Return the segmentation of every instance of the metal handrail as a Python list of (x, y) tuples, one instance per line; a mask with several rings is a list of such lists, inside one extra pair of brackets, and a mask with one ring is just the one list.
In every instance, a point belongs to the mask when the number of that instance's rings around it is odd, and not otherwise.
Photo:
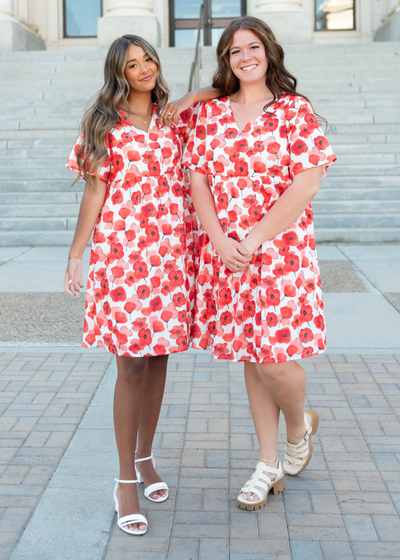
[(191, 66), (191, 70), (188, 89), (188, 92), (190, 92), (194, 89), (199, 89), (200, 81), (200, 75), (199, 71), (202, 66), (201, 55), (201, 47), (200, 43), (201, 37), (201, 29), (204, 28), (204, 3), (200, 7), (199, 21), (198, 26), (198, 30), (195, 51), (195, 56)]

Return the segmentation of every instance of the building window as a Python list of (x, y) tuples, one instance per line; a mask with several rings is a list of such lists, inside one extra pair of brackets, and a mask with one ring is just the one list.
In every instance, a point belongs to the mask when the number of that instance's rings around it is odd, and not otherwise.
[(316, 0), (315, 26), (316, 30), (355, 30), (355, 0)]
[(201, 44), (205, 46), (216, 46), (222, 33), (232, 20), (242, 15), (246, 14), (246, 0), (189, 0), (169, 0), (170, 24), (170, 46), (183, 47), (191, 47), (195, 46), (197, 38), (198, 21), (201, 4), (204, 4), (204, 25), (201, 34)]
[(102, 0), (64, 0), (64, 38), (89, 37), (97, 37), (97, 24), (98, 20), (102, 15)]

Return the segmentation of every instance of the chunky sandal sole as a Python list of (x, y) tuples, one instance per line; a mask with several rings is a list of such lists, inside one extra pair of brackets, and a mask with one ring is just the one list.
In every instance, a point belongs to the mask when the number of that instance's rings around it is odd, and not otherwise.
[(268, 489), (267, 493), (265, 497), (262, 501), (251, 503), (243, 502), (237, 499), (237, 506), (241, 509), (252, 511), (260, 509), (265, 506), (268, 500), (268, 495), (270, 492), (274, 495), (283, 492), (285, 489), (285, 482), (283, 474), (279, 479), (275, 480)]
[(311, 416), (312, 420), (312, 430), (310, 434), (309, 442), (309, 453), (307, 459), (298, 472), (294, 473), (288, 472), (290, 471), (285, 470), (285, 466), (283, 464), (283, 471), (287, 474), (291, 476), (296, 476), (302, 472), (303, 472), (310, 462), (313, 452), (313, 448), (312, 444), (311, 437), (316, 434), (319, 423), (319, 417), (318, 413), (313, 410), (309, 409), (304, 412)]

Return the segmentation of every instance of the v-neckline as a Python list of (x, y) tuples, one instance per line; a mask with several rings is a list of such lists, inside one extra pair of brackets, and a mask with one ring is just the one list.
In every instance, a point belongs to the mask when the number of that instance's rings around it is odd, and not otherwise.
[[(242, 134), (248, 126), (249, 125), (258, 121), (265, 113), (264, 111), (257, 117), (256, 118), (252, 120), (247, 122), (243, 128), (244, 129), (241, 129), (236, 121), (233, 110), (230, 96), (226, 96), (228, 97), (229, 109), (234, 123), (240, 134)], [(275, 103), (279, 101), (280, 97), (274, 101), (269, 107), (268, 109), (274, 105), (275, 105)]]
[(132, 127), (136, 131), (143, 134), (148, 134), (153, 125), (153, 119), (157, 109), (157, 105), (153, 105), (153, 109), (150, 122), (147, 131), (138, 128), (131, 123), (131, 122), (122, 110), (123, 109), (118, 109), (118, 110), (124, 119), (124, 121), (127, 125)]

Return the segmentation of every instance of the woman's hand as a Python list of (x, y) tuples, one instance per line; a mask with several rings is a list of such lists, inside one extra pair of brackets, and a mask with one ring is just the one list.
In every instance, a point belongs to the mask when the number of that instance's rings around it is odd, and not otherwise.
[(82, 260), (77, 258), (71, 258), (68, 260), (68, 264), (65, 276), (64, 287), (64, 291), (68, 294), (74, 296), (79, 297), (80, 291), (84, 286), (82, 280)]
[(260, 245), (258, 241), (251, 237), (251, 232), (245, 239), (241, 241), (240, 245), (246, 250), (248, 255), (252, 257), (253, 255), (258, 249)]
[(218, 244), (214, 244), (218, 254), (222, 260), (224, 265), (232, 272), (242, 272), (248, 268), (251, 260), (251, 255), (249, 255), (245, 247), (235, 240), (224, 235), (218, 242)]
[(163, 108), (160, 115), (159, 119), (162, 126), (171, 126), (171, 124), (177, 124), (180, 114), (194, 104), (194, 99), (192, 94), (188, 93), (176, 101), (166, 104)]

